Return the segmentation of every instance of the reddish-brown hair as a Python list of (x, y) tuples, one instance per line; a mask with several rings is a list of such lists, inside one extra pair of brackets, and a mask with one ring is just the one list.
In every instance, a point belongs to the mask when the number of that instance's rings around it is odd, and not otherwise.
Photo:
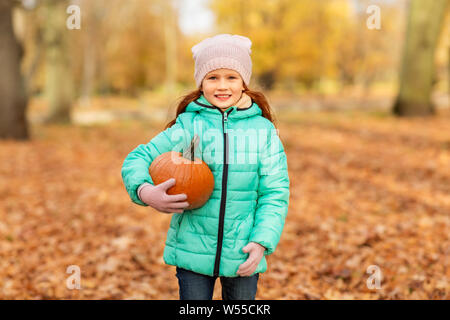
[[(268, 102), (266, 98), (262, 92), (250, 90), (244, 82), (244, 92), (259, 106), (262, 111), (262, 116), (271, 121), (274, 125), (276, 127), (273, 115), (272, 116), (272, 111)], [(176, 117), (166, 125), (165, 129), (169, 128), (174, 125), (178, 116), (179, 115), (184, 112), (188, 104), (197, 99), (202, 95), (201, 89), (197, 89), (182, 97), (182, 99), (179, 103), (177, 107), (176, 113)]]

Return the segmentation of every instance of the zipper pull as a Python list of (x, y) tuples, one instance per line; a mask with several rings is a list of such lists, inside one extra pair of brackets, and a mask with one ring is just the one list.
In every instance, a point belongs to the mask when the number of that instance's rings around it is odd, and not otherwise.
[(227, 122), (228, 120), (227, 114), (228, 113), (224, 112), (224, 122)]

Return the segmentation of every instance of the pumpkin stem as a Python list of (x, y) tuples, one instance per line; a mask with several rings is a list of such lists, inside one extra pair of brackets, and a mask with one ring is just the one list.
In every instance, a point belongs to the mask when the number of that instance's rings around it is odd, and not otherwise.
[(192, 161), (194, 161), (194, 158), (195, 150), (197, 147), (199, 143), (199, 138), (197, 134), (196, 133), (191, 141), (190, 145), (187, 149), (183, 151), (183, 157)]

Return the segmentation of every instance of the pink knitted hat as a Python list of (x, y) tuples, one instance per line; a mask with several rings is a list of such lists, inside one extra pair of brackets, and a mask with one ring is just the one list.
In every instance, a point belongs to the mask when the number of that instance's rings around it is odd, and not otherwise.
[(192, 47), (192, 51), (195, 62), (195, 69), (194, 76), (197, 86), (200, 87), (203, 79), (208, 72), (218, 69), (223, 68), (231, 69), (237, 71), (241, 76), (246, 85), (248, 85), (250, 81), (252, 70), (252, 62), (250, 57), (252, 41), (246, 37), (238, 35), (220, 34), (213, 37), (207, 38)]

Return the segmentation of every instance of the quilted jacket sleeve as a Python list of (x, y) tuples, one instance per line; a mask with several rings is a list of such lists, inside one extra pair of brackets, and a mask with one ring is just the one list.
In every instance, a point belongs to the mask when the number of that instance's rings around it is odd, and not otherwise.
[(258, 243), (264, 246), (266, 249), (264, 253), (266, 255), (273, 253), (279, 241), (284, 224), (288, 209), (289, 201), (289, 180), (286, 155), (281, 141), (273, 124), (271, 124), (271, 128), (268, 133), (267, 143), (262, 148), (259, 169), (259, 176), (258, 197), (254, 224), (249, 241)]
[(123, 163), (121, 171), (122, 178), (126, 189), (132, 201), (137, 204), (144, 206), (148, 206), (139, 199), (137, 192), (140, 185), (146, 182), (149, 183), (154, 184), (148, 170), (150, 165), (154, 159), (165, 152), (174, 151), (181, 151), (182, 145), (186, 143), (185, 121), (182, 121), (185, 116), (183, 113), (177, 117), (176, 122), (173, 126), (161, 132), (148, 143), (139, 145), (132, 151), (128, 154)]

